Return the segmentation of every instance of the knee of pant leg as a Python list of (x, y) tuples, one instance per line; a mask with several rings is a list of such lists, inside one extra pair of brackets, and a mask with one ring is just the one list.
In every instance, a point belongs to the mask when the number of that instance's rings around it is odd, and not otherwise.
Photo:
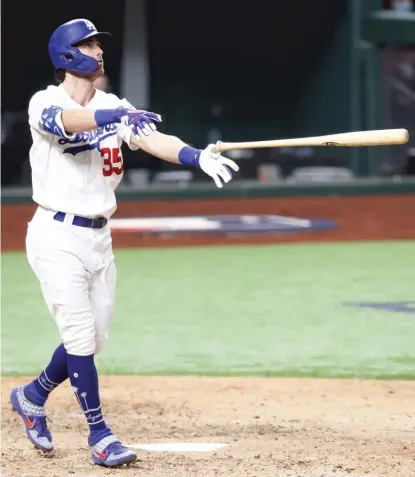
[(94, 355), (96, 346), (95, 333), (95, 320), (93, 315), (89, 310), (81, 308), (78, 303), (76, 306), (61, 306), (57, 307), (55, 315), (56, 322), (58, 327), (61, 339), (68, 353), (77, 356), (85, 356)]
[(96, 334), (96, 336), (95, 343), (96, 341), (95, 350), (95, 354), (98, 354), (104, 347), (106, 343), (108, 337), (107, 333), (103, 334)]
[(74, 336), (69, 336), (64, 333), (62, 338), (63, 343), (68, 354), (79, 356), (89, 356), (96, 353), (96, 342), (94, 333), (88, 336), (80, 336), (82, 337)]

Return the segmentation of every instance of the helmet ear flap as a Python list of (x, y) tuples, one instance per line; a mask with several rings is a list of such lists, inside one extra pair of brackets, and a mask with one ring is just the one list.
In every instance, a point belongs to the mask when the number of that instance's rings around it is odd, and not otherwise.
[(80, 73), (91, 73), (98, 68), (98, 62), (93, 58), (80, 52), (78, 48), (74, 47), (70, 47), (65, 54), (65, 61), (66, 65), (65, 70), (72, 71)]
[(74, 59), (74, 55), (72, 51), (72, 50), (76, 49), (76, 52), (80, 54), (81, 54), (79, 50), (75, 47), (72, 47), (66, 52), (61, 55), (62, 60), (64, 61), (70, 66)]

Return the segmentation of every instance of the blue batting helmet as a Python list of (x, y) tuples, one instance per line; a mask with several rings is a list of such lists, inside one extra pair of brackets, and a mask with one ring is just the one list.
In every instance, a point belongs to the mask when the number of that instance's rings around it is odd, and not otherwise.
[(103, 35), (111, 35), (107, 32), (98, 32), (94, 24), (90, 21), (86, 19), (76, 19), (65, 23), (57, 28), (52, 35), (49, 41), (48, 49), (50, 57), (55, 69), (63, 69), (80, 73), (91, 73), (97, 69), (98, 63), (95, 58), (82, 54), (74, 45), (88, 38)]

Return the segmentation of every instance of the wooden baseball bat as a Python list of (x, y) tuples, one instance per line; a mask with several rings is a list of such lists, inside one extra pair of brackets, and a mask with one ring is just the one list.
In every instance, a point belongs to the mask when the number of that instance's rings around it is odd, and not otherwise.
[(398, 145), (407, 143), (410, 135), (406, 129), (385, 129), (383, 130), (375, 130), (350, 132), (319, 136), (299, 138), (244, 142), (225, 142), (217, 141), (216, 146), (217, 152), (221, 152), (234, 149), (248, 149), (261, 148), (284, 147), (317, 146), (337, 146), (341, 147), (362, 146)]

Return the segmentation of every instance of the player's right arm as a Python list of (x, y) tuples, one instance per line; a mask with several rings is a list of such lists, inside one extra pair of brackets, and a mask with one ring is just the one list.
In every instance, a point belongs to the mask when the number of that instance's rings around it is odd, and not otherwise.
[(93, 130), (111, 124), (124, 122), (129, 125), (133, 123), (145, 134), (149, 134), (153, 128), (151, 128), (152, 121), (157, 119), (159, 116), (149, 112), (132, 110), (123, 106), (120, 106), (114, 109), (97, 109), (75, 108), (65, 109), (58, 105), (51, 104), (54, 100), (44, 91), (34, 94), (29, 104), (29, 122), (32, 127), (42, 133), (49, 133), (53, 135), (61, 137), (72, 138), (75, 133)]
[(95, 118), (96, 110), (88, 109), (62, 109), (61, 116), (62, 124), (66, 132), (70, 134), (73, 133), (93, 130), (99, 127), (97, 123)]
[(159, 115), (146, 111), (139, 111), (130, 109), (123, 106), (119, 106), (114, 109), (99, 109), (95, 110), (87, 109), (66, 109), (61, 111), (61, 118), (64, 129), (68, 133), (73, 133), (87, 131), (91, 130), (111, 124), (123, 123), (130, 126), (135, 124), (137, 134), (143, 133), (148, 135), (151, 131), (156, 129), (152, 121), (160, 121)]

